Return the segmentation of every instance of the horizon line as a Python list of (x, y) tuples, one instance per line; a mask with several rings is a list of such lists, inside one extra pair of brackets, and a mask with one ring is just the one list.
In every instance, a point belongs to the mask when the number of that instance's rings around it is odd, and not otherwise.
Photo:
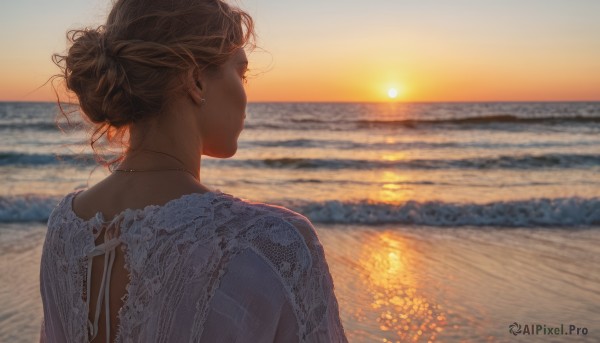
[[(600, 99), (596, 100), (458, 100), (446, 101), (442, 100), (422, 101), (334, 101), (320, 101), (310, 100), (304, 101), (292, 100), (288, 101), (284, 100), (264, 101), (248, 101), (247, 104), (296, 104), (301, 103), (324, 104), (410, 104), (425, 103), (429, 104), (440, 103), (591, 103), (600, 102)], [(0, 100), (0, 103), (52, 103), (56, 105), (57, 101), (37, 100)], [(60, 102), (64, 105), (77, 105), (76, 103), (68, 102)]]

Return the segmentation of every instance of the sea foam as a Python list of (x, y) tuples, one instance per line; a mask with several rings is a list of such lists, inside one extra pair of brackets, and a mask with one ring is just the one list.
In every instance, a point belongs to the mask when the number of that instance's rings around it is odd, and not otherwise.
[[(315, 223), (339, 223), (373, 225), (393, 223), (408, 225), (419, 225), (445, 227), (476, 226), (521, 227), (550, 227), (591, 226), (600, 225), (600, 198), (591, 198), (571, 197), (569, 198), (542, 198), (514, 201), (501, 201), (482, 204), (474, 203), (452, 203), (436, 201), (409, 201), (399, 204), (393, 204), (364, 201), (353, 202), (332, 200), (321, 202), (304, 202), (294, 201), (283, 205), (306, 216)], [(0, 223), (23, 222), (45, 222), (60, 198), (48, 196), (24, 195), (20, 196), (0, 196)]]
[(327, 201), (319, 203), (307, 203), (294, 206), (295, 210), (305, 215), (315, 222), (322, 223), (345, 223), (352, 224), (357, 223), (371, 225), (393, 223), (408, 225), (444, 226), (490, 226), (513, 227), (555, 227), (600, 225), (600, 198), (588, 198), (573, 197), (552, 199), (546, 198), (517, 201), (500, 201), (483, 204), (469, 203), (451, 203), (436, 201), (428, 201), (424, 202), (410, 201), (396, 205), (382, 203)]
[(0, 223), (27, 222), (46, 222), (53, 208), (57, 205), (60, 200), (60, 197), (52, 196), (45, 196), (30, 194), (24, 195), (0, 196)]

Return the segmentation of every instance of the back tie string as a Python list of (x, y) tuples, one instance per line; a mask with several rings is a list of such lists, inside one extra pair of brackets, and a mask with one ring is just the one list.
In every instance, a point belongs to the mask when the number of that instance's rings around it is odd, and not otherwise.
[[(95, 309), (94, 322), (92, 323), (88, 318), (88, 334), (90, 337), (90, 341), (96, 337), (98, 332), (98, 323), (100, 314), (100, 310), (103, 300), (105, 305), (106, 338), (106, 342), (110, 343), (110, 310), (109, 301), (110, 281), (112, 269), (115, 257), (115, 248), (120, 245), (121, 241), (119, 237), (119, 228), (117, 224), (123, 217), (119, 216), (112, 220), (106, 228), (104, 235), (104, 242), (96, 246), (86, 254), (88, 261), (87, 284), (87, 292), (86, 303), (88, 311), (90, 307), (91, 287), (92, 261), (95, 256), (105, 255), (103, 275)], [(102, 220), (100, 212), (96, 215), (96, 219), (106, 225)]]

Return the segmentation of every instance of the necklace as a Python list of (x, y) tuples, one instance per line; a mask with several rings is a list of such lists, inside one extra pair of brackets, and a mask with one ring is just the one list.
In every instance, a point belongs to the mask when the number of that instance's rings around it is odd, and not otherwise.
[[(166, 171), (184, 171), (188, 173), (194, 177), (194, 179), (199, 180), (194, 173), (193, 173), (187, 169), (183, 168), (166, 168), (162, 169), (142, 169), (144, 170), (136, 169), (116, 169), (113, 171), (124, 172), (145, 172)], [(176, 160), (183, 165), (185, 165), (181, 160), (174, 156), (170, 154), (163, 152), (147, 149), (140, 149), (140, 151), (144, 151), (162, 154), (170, 157)]]

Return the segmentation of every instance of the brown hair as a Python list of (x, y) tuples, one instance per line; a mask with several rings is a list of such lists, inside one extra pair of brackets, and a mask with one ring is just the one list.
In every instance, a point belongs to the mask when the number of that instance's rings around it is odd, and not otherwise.
[[(121, 145), (131, 123), (158, 115), (164, 110), (173, 94), (181, 89), (182, 83), (176, 81), (183, 73), (191, 70), (212, 72), (218, 70), (238, 48), (243, 48), (254, 42), (254, 30), (252, 18), (245, 12), (220, 0), (117, 0), (108, 17), (106, 24), (96, 28), (87, 28), (69, 31), (67, 35), (70, 46), (66, 55), (54, 54), (53, 61), (62, 71), (54, 77), (65, 81), (66, 89), (75, 95), (84, 118), (92, 127), (90, 142), (97, 161), (107, 167), (121, 160), (123, 155), (109, 162), (100, 157), (95, 144), (106, 133), (106, 141), (112, 144), (117, 137), (121, 137)], [(58, 98), (61, 114), (68, 118)]]

